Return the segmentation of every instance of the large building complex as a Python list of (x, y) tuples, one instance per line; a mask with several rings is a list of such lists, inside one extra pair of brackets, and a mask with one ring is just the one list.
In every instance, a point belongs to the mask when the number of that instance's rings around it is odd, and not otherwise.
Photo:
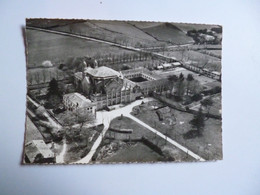
[(110, 68), (104, 66), (98, 67), (87, 67), (81, 72), (75, 73), (74, 82), (76, 88), (80, 90), (90, 101), (96, 105), (96, 109), (98, 110), (114, 105), (122, 103), (124, 104), (135, 100), (139, 96), (146, 95), (150, 92), (156, 91), (160, 90), (161, 91), (168, 89), (169, 85), (168, 79), (163, 78), (159, 75), (155, 74), (148, 70), (143, 68), (133, 69), (120, 72), (114, 70)]

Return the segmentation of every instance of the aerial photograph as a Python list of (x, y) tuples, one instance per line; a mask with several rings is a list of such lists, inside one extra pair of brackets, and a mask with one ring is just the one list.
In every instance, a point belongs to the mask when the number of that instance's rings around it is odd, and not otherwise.
[(26, 50), (26, 75), (27, 85), (24, 144), (22, 159), (22, 164), (93, 164), (128, 163), (185, 162), (198, 162), (222, 160), (222, 87), (221, 82), (222, 26), (217, 24), (197, 24), (165, 22), (94, 20), (60, 19), (26, 19), (26, 25), (24, 29)]

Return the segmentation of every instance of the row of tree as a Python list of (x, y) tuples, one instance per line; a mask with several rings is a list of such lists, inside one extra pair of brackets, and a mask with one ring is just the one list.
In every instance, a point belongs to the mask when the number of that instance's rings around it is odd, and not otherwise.
[(171, 94), (175, 96), (176, 98), (177, 99), (182, 100), (184, 96), (190, 96), (195, 95), (200, 93), (202, 89), (198, 81), (194, 79), (194, 78), (192, 74), (188, 74), (186, 78), (184, 76), (181, 72), (179, 76), (173, 75), (169, 76), (168, 79), (168, 80), (172, 82), (173, 86), (172, 91), (171, 89)]

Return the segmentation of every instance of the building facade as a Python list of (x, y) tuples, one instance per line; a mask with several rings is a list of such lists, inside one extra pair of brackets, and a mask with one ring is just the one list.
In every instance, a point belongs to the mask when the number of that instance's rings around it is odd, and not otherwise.
[(63, 102), (66, 109), (72, 111), (78, 111), (82, 113), (92, 113), (95, 117), (96, 111), (96, 104), (91, 102), (92, 101), (88, 99), (84, 96), (78, 93), (68, 93), (70, 94), (65, 94), (63, 97)]

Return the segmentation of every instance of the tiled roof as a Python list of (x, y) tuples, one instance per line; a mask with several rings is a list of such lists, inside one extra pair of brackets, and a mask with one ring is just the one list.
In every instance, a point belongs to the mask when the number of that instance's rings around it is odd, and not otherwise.
[(108, 77), (116, 77), (120, 76), (120, 73), (112, 69), (105, 66), (100, 66), (102, 67), (93, 68), (89, 67), (85, 69), (85, 72), (95, 77), (105, 78)]
[(70, 101), (74, 103), (78, 103), (78, 108), (88, 107), (94, 105), (90, 102), (92, 101), (88, 99), (84, 96), (78, 93), (68, 93), (70, 94), (65, 94), (63, 98), (65, 99), (69, 99)]

